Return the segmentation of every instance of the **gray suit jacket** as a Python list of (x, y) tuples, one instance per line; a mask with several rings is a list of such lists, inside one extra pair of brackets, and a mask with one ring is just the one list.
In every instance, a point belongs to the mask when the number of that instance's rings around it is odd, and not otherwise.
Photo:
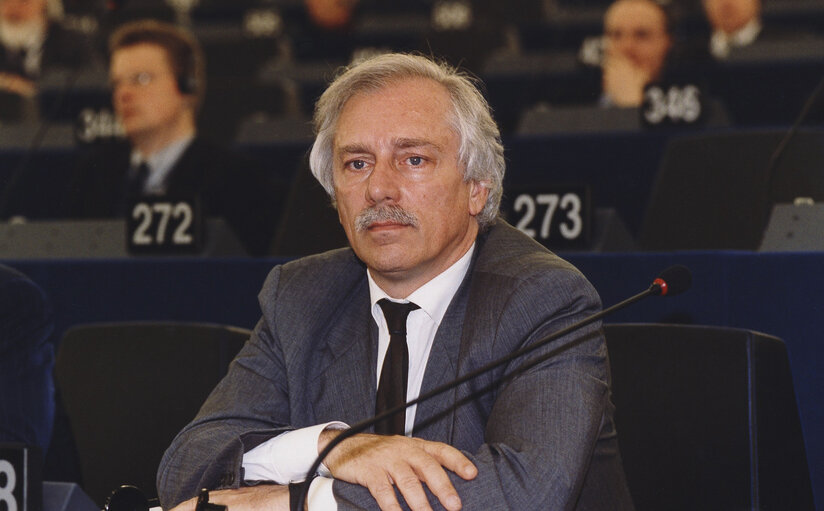
[[(254, 333), (192, 423), (181, 432), (165, 454), (158, 475), (158, 492), (165, 508), (196, 495), (199, 488), (235, 487), (242, 482), (241, 463), (243, 453), (282, 431), (340, 419), (351, 424), (373, 415), (376, 389), (377, 330), (371, 317), (365, 267), (348, 248), (292, 261), (272, 270), (259, 296), (263, 314)], [(480, 470), (475, 480), (465, 481), (450, 473), (466, 510), (485, 509), (631, 509), (622, 471), (613, 421), (606, 347), (598, 325), (593, 325), (417, 406), (414, 436), (449, 443), (465, 452)], [(601, 301), (587, 280), (572, 266), (500, 220), (479, 238), (473, 262), (438, 330), (427, 365), (421, 394), (599, 310)], [(367, 489), (336, 480), (334, 489), (339, 509), (378, 509)]]

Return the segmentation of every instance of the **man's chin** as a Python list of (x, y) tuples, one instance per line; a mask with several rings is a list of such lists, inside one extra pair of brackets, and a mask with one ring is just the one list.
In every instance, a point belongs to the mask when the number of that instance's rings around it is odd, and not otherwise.
[(403, 270), (407, 266), (406, 263), (414, 251), (414, 247), (406, 240), (402, 239), (398, 236), (386, 235), (380, 235), (376, 236), (368, 236), (352, 245), (354, 250), (360, 259), (366, 263), (368, 267), (372, 268), (376, 271), (385, 272), (390, 272)]
[(128, 119), (130, 120), (122, 120), (120, 121), (123, 128), (123, 132), (125, 136), (131, 139), (136, 137), (140, 137), (145, 130), (141, 130), (138, 122)]

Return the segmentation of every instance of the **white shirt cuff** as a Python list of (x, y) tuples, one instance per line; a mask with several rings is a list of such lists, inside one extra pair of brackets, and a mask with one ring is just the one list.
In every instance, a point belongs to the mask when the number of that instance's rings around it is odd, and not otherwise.
[[(327, 429), (345, 429), (349, 426), (344, 423), (336, 421), (295, 430), (287, 432), (270, 439), (245, 453), (242, 460), (245, 481), (270, 481), (280, 484), (303, 481), (318, 455), (318, 440), (321, 432)], [(323, 463), (318, 471), (318, 475), (326, 477), (331, 475)]]
[(312, 481), (307, 498), (307, 503), (309, 511), (337, 511), (337, 504), (334, 497), (333, 490), (334, 479), (323, 477), (318, 477)]

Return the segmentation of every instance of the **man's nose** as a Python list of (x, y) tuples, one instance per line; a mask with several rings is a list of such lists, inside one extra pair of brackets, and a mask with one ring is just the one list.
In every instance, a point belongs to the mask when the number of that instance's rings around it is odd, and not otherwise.
[(398, 200), (400, 173), (388, 159), (384, 159), (376, 162), (375, 166), (367, 178), (366, 197), (368, 201), (375, 204), (388, 201), (393, 202)]
[(132, 95), (134, 86), (128, 83), (123, 82), (113, 85), (112, 94), (113, 100), (118, 101), (123, 100), (123, 99)]
[(117, 87), (112, 90), (112, 100), (114, 105), (118, 105), (117, 104), (122, 102), (124, 98), (124, 93), (122, 85)]
[(631, 56), (634, 50), (634, 44), (631, 37), (619, 37), (615, 42), (615, 48), (617, 52), (623, 56), (627, 57)]

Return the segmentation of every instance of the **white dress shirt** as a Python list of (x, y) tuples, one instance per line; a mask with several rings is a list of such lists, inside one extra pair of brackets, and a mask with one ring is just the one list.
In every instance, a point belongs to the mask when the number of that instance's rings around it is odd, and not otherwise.
[[(381, 380), (380, 373), (389, 343), (389, 334), (387, 325), (378, 301), (385, 298), (398, 302), (415, 302), (420, 308), (410, 313), (407, 320), (407, 341), (409, 352), (409, 364), (407, 394), (407, 401), (417, 398), (420, 392), (428, 358), (438, 328), (457, 290), (467, 273), (475, 247), (475, 243), (458, 261), (403, 300), (391, 299), (375, 282), (367, 270), (372, 316), (378, 327), (377, 381)], [(302, 481), (318, 454), (317, 444), (320, 433), (327, 428), (343, 429), (347, 427), (344, 423), (334, 422), (300, 429), (284, 433), (267, 441), (244, 454), (242, 464), (246, 481), (264, 480), (282, 484)], [(307, 500), (309, 508), (313, 511), (337, 510), (332, 490), (333, 481), (327, 469), (322, 465), (317, 478), (312, 482)], [(410, 406), (406, 412), (406, 434), (411, 437), (415, 418), (416, 406)]]
[[(131, 174), (135, 173), (140, 164), (145, 162), (149, 169), (149, 174), (144, 184), (143, 193), (150, 195), (161, 195), (166, 192), (168, 178), (174, 166), (194, 139), (194, 135), (188, 135), (168, 145), (147, 158), (142, 155), (138, 150), (134, 150), (131, 155)], [(135, 175), (130, 175), (131, 179)]]
[(34, 77), (40, 74), (43, 49), (47, 34), (47, 25), (40, 20), (11, 23), (4, 19), (0, 19), (0, 43), (9, 51), (24, 52), (23, 67), (24, 72), (30, 77)]
[(712, 35), (710, 41), (710, 51), (713, 56), (720, 59), (726, 58), (729, 54), (732, 48), (743, 47), (752, 44), (756, 39), (761, 31), (762, 25), (758, 19), (753, 19), (743, 27), (737, 31), (729, 34), (719, 30), (715, 30)]

